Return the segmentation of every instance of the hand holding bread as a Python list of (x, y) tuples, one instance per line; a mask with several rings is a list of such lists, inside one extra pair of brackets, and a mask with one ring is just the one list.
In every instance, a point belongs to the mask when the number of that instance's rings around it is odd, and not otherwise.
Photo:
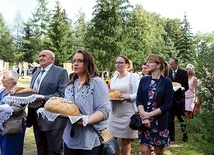
[(76, 116), (80, 115), (80, 112), (78, 108), (74, 103), (74, 102), (68, 100), (63, 98), (57, 97), (53, 97), (51, 98), (45, 103), (44, 108), (45, 110), (56, 113), (64, 115), (72, 116)]

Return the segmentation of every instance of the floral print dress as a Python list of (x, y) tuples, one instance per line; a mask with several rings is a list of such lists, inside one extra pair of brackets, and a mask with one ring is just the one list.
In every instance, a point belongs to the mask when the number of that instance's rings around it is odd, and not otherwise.
[[(150, 146), (158, 146), (163, 148), (169, 146), (169, 130), (167, 129), (161, 130), (159, 129), (157, 117), (154, 117), (150, 119), (150, 121), (151, 125), (149, 129), (143, 130), (139, 130), (138, 135), (139, 133), (139, 141), (142, 145), (143, 144)], [(160, 79), (152, 79), (149, 88), (148, 93), (148, 97), (149, 97), (147, 105), (147, 109), (144, 110), (148, 112), (156, 110), (157, 108), (157, 103), (155, 97), (155, 93), (159, 80)]]

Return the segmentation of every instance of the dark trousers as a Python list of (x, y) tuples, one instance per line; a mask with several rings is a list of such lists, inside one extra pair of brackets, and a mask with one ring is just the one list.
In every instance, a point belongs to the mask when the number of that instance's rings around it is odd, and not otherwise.
[(55, 130), (47, 131), (41, 131), (38, 126), (39, 125), (33, 125), (35, 140), (36, 140), (37, 152), (38, 155), (63, 155), (63, 143), (62, 136), (64, 129), (64, 128), (59, 129)]
[(66, 144), (64, 144), (64, 155), (102, 155), (102, 145), (101, 145), (97, 147), (95, 147), (91, 150), (74, 149), (72, 149), (68, 148)]
[(173, 140), (175, 139), (175, 125), (174, 120), (176, 115), (178, 120), (179, 120), (181, 129), (181, 131), (184, 133), (182, 134), (186, 134), (186, 130), (185, 115), (185, 103), (181, 103), (179, 104), (173, 103), (173, 104), (170, 110), (170, 117), (169, 124), (168, 128), (169, 126), (170, 139)]

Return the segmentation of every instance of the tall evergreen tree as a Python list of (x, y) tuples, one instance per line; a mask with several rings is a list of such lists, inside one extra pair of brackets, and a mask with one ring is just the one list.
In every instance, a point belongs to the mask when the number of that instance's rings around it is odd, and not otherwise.
[(15, 61), (15, 54), (14, 56), (15, 48), (14, 39), (10, 32), (9, 28), (8, 27), (5, 23), (5, 22), (1, 13), (0, 14), (0, 47), (1, 45), (0, 52), (0, 59), (5, 60), (3, 61), (14, 63)]
[(99, 69), (103, 70), (110, 69), (112, 70), (116, 68), (114, 68), (114, 62), (116, 57), (119, 56), (122, 50), (122, 45), (121, 34), (123, 30), (124, 21), (127, 19), (128, 8), (130, 8), (130, 5), (128, 0), (97, 0), (97, 3), (94, 8), (93, 17), (89, 26), (87, 32), (85, 40), (85, 45), (86, 43), (87, 47), (92, 53), (95, 58), (96, 63)]
[[(148, 12), (141, 7), (143, 6), (137, 5), (136, 6), (132, 12), (129, 19), (127, 20), (126, 25), (122, 34), (124, 51), (123, 53), (126, 55), (133, 61), (135, 70), (141, 70), (142, 62), (144, 62), (147, 56), (152, 53), (159, 53), (159, 54), (164, 52), (164, 42), (162, 36), (165, 33), (163, 25), (162, 20), (157, 14)], [(135, 56), (138, 55), (138, 57)]]
[(33, 19), (30, 19), (29, 24), (30, 22), (33, 29), (34, 35), (34, 37), (39, 41), (35, 41), (37, 42), (36, 51), (40, 51), (44, 49), (44, 45), (43, 44), (44, 40), (46, 40), (47, 30), (50, 23), (51, 10), (49, 10), (47, 6), (48, 4), (48, 0), (37, 0), (38, 4), (35, 10), (32, 14)]
[(78, 12), (78, 17), (77, 21), (74, 22), (75, 34), (75, 38), (74, 42), (75, 41), (74, 45), (75, 51), (78, 49), (85, 49), (84, 39), (87, 31), (87, 25), (85, 17), (85, 13), (83, 13), (80, 9)]
[(179, 19), (170, 19), (168, 18), (164, 20), (164, 26), (165, 34), (164, 32), (163, 37), (165, 44), (166, 48), (165, 51), (167, 55), (166, 54), (166, 58), (175, 57), (177, 57), (178, 53), (178, 50), (176, 50), (177, 40), (181, 33), (180, 29), (181, 25), (181, 23)]
[(193, 61), (194, 61), (195, 53), (196, 55), (195, 50), (194, 42), (193, 33), (192, 35), (190, 24), (187, 19), (187, 15), (184, 15), (184, 18), (182, 22), (181, 33), (181, 38), (178, 39), (179, 43), (176, 48), (176, 49), (180, 51), (179, 52), (177, 56), (179, 59), (180, 57), (181, 62), (186, 63)]
[(53, 14), (51, 17), (50, 25), (49, 26), (46, 40), (44, 41), (46, 49), (48, 49), (52, 50), (55, 54), (56, 57), (55, 64), (62, 66), (64, 61), (65, 62), (68, 61), (70, 59), (73, 49), (72, 50), (68, 43), (69, 42), (73, 40), (67, 36), (71, 36), (72, 31), (71, 30), (71, 21), (67, 18), (66, 11), (61, 9), (60, 3), (58, 0), (56, 3), (55, 10), (53, 10)]
[(35, 61), (37, 61), (38, 57), (38, 52), (40, 51), (36, 51), (37, 47), (36, 46), (38, 45), (39, 41), (37, 38), (35, 38), (33, 30), (33, 25), (32, 27), (31, 23), (28, 22), (24, 24), (23, 34), (22, 41), (22, 48), (21, 53), (22, 51), (21, 59), (22, 61), (26, 61), (31, 63)]

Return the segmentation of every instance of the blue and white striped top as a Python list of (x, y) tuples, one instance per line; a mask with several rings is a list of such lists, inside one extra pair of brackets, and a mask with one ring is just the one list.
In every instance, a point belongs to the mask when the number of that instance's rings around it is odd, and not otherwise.
[[(74, 81), (74, 84), (71, 84), (65, 88), (65, 98), (75, 102), (75, 103), (83, 114), (89, 116), (96, 112), (96, 111), (100, 111), (103, 112), (104, 116), (104, 120), (100, 122), (93, 125), (96, 129), (100, 130), (104, 130), (107, 126), (107, 120), (109, 116), (110, 108), (109, 92), (106, 84), (102, 79), (98, 77), (93, 77), (95, 78), (92, 78), (89, 85), (88, 86), (84, 85), (79, 89), (79, 85), (78, 80)], [(80, 126), (76, 125), (75, 128), (75, 133), (74, 137), (70, 137), (70, 132), (72, 127), (72, 123), (68, 122), (64, 131), (63, 135), (63, 139), (66, 144), (69, 148), (76, 149), (90, 150), (95, 147), (100, 145), (100, 141), (97, 134), (94, 130), (90, 125), (84, 126)]]

